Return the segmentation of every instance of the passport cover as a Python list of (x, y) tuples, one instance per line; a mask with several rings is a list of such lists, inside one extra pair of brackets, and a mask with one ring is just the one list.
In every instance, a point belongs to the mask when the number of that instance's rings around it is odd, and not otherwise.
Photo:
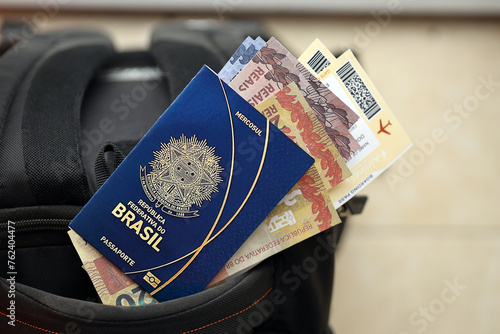
[(313, 164), (313, 159), (228, 86), (208, 67), (204, 66), (189, 84), (70, 224), (71, 228), (159, 301), (165, 301), (202, 291), (210, 281), (285, 195)]

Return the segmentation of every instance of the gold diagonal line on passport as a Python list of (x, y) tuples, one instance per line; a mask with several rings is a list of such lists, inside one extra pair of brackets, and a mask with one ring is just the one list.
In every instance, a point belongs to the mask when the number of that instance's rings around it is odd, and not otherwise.
[[(254, 189), (257, 182), (260, 176), (267, 153), (267, 151), (269, 140), (269, 132), (270, 122), (266, 119), (266, 135), (264, 148), (259, 168), (253, 183), (243, 202), (235, 213), (221, 229), (212, 237), (207, 240), (207, 238), (200, 246), (184, 256), (170, 262), (153, 268), (145, 269), (133, 272), (128, 272), (125, 274), (131, 274), (153, 270), (170, 265), (183, 259), (196, 252), (196, 254), (190, 260), (181, 270), (178, 274), (180, 274), (194, 259), (204, 247), (212, 241), (226, 229), (232, 222), (243, 208)], [(151, 295), (157, 292), (170, 283), (176, 278), (174, 277), (159, 288), (152, 292)], [(226, 99), (227, 106), (230, 113), (230, 108), (226, 93), (221, 81), (221, 85)], [(232, 117), (231, 119), (231, 125), (232, 123)], [(214, 231), (212, 230), (210, 234)], [(234, 132), (233, 137), (234, 139)], [(234, 151), (234, 145), (233, 148)]]
[[(204, 246), (212, 241), (222, 233), (230, 224), (241, 210), (245, 204), (253, 190), (258, 179), (260, 175), (264, 161), (264, 159), (267, 154), (267, 150), (269, 138), (269, 132), (270, 122), (266, 119), (266, 136), (263, 153), (260, 166), (253, 184), (251, 188), (246, 197), (242, 203), (243, 203), (230, 220), (213, 236), (205, 243), (207, 244), (202, 243), (199, 247), (186, 254), (185, 255), (167, 263), (154, 267), (140, 270), (136, 271), (125, 272), (127, 275), (139, 273), (157, 269), (173, 264), (193, 254), (204, 247)], [(230, 109), (226, 94), (226, 101), (229, 111)], [(225, 95), (225, 89), (224, 92)]]
[[(234, 166), (235, 145), (234, 126), (233, 122), (232, 115), (227, 95), (220, 79), (219, 79), (225, 99), (227, 106), (231, 128), (232, 150), (231, 164), (228, 182), (228, 186), (221, 207), (213, 225), (210, 231), (207, 235), (207, 237), (198, 248), (195, 249), (181, 257), (177, 258), (177, 259), (159, 266), (154, 267), (140, 270), (136, 271), (125, 272), (127, 275), (139, 273), (157, 269), (170, 265), (179, 261), (191, 255), (200, 251), (203, 247), (208, 238), (210, 237), (218, 222), (220, 218), (225, 207), (232, 181)], [(212, 241), (214, 239), (210, 239), (208, 242)]]
[(269, 136), (269, 127), (270, 123), (269, 120), (266, 120), (266, 135), (265, 144), (260, 164), (257, 174), (251, 187), (245, 198), (242, 203), (238, 209), (235, 213), (228, 221), (208, 242), (212, 241), (213, 240), (229, 226), (243, 208), (251, 194), (252, 194), (256, 184), (260, 176), (267, 153), (268, 142)]
[[(210, 239), (206, 238), (202, 245), (196, 249), (196, 252), (193, 256), (183, 267), (180, 271), (173, 276), (170, 280), (165, 283), (159, 288), (150, 293), (152, 295), (159, 291), (169, 284), (185, 270), (197, 256), (202, 250), (205, 246), (213, 240), (229, 226), (233, 221), (245, 205), (248, 199), (252, 193), (261, 174), (261, 172), (267, 153), (268, 142), (269, 136), (269, 126), (270, 122), (266, 119), (266, 139), (264, 148), (261, 160), (260, 165), (253, 183), (243, 202), (235, 213), (221, 229), (219, 232)], [(209, 234), (210, 235), (213, 231), (213, 227)]]
[[(226, 103), (228, 111), (231, 128), (232, 142), (232, 153), (231, 164), (228, 182), (228, 186), (226, 190), (225, 196), (219, 212), (214, 224), (211, 229), (207, 236), (208, 237), (210, 236), (218, 222), (223, 211), (227, 200), (232, 181), (234, 162), (235, 148), (234, 141), (235, 143), (234, 134), (234, 127), (233, 123), (231, 110), (227, 96), (227, 95), (220, 79), (219, 79), (225, 98)], [(157, 269), (170, 265), (179, 261), (199, 251), (204, 246), (205, 240), (199, 247), (186, 254), (185, 255), (167, 263), (155, 267), (139, 270), (137, 271), (123, 272), (128, 275), (139, 273)], [(209, 242), (214, 239), (210, 239)]]
[(198, 255), (206, 244), (208, 239), (209, 239), (217, 225), (223, 212), (225, 208), (230, 189), (231, 187), (234, 168), (235, 148), (235, 142), (234, 127), (231, 110), (225, 89), (222, 82), (219, 77), (219, 80), (225, 99), (228, 111), (229, 118), (231, 127), (231, 161), (230, 173), (229, 177), (228, 184), (221, 207), (215, 221), (205, 239), (200, 247), (198, 247), (196, 251), (186, 264), (175, 274), (166, 282), (156, 289), (150, 293), (152, 295), (156, 293), (172, 282), (176, 278), (185, 270)]
[[(268, 120), (266, 123), (266, 137), (265, 144), (261, 161), (257, 175), (255, 179), (251, 188), (247, 194), (242, 204), (230, 220), (212, 237), (208, 240), (206, 244), (210, 243), (212, 241), (222, 233), (230, 224), (241, 210), (245, 204), (249, 197), (253, 191), (260, 175), (267, 152), (268, 143), (269, 135), (268, 136), (270, 123)], [(185, 258), (194, 253), (205, 246), (203, 244), (189, 253), (177, 259), (162, 265), (155, 267), (141, 270), (133, 272), (127, 272), (124, 274), (133, 274), (161, 268), (170, 265), (179, 261)]]

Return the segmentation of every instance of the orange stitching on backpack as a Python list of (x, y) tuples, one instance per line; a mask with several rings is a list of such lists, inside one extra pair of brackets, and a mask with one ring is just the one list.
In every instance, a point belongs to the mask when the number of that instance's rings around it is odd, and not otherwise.
[[(17, 319), (14, 320), (20, 323), (34, 328), (45, 332), (54, 334), (58, 334), (59, 333), (51, 331), (38, 327), (34, 326), (25, 322), (21, 321)], [(7, 314), (0, 312), (0, 314), (5, 315), (5, 316), (10, 318)]]
[[(181, 333), (183, 334), (187, 334), (192, 333), (205, 328), (216, 324), (243, 313), (254, 306), (267, 296), (272, 290), (274, 288), (270, 288), (269, 290), (256, 301), (252, 304), (244, 309), (238, 312), (219, 320), (195, 329)], [(59, 334), (56, 332), (51, 331), (38, 327), (34, 326), (25, 322), (24, 322), (17, 319), (14, 320), (20, 323), (34, 328), (45, 332), (55, 334)], [(0, 314), (5, 315), (6, 317), (10, 317), (7, 314), (0, 312)]]
[(246, 311), (254, 306), (267, 296), (272, 290), (274, 288), (270, 288), (267, 292), (256, 301), (252, 304), (246, 308), (236, 313), (219, 320), (195, 329), (181, 333), (184, 334), (192, 333), (194, 332), (205, 328), (216, 324), (238, 315)]

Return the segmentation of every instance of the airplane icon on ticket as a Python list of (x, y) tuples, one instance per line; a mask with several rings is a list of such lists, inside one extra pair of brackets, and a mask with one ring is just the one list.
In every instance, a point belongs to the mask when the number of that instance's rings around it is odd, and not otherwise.
[(385, 126), (383, 125), (382, 120), (381, 118), (379, 121), (380, 126), (380, 130), (376, 133), (378, 134), (382, 133), (382, 132), (387, 134), (390, 135), (392, 134), (386, 130), (387, 127), (391, 125), (392, 125), (389, 119), (388, 123)]

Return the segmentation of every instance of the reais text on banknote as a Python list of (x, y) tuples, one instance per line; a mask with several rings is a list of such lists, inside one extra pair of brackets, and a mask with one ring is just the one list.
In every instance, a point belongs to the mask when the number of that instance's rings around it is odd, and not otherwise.
[(349, 128), (355, 123), (359, 116), (348, 107), (325, 86), (320, 81), (313, 77), (306, 78), (300, 68), (302, 66), (296, 58), (275, 39), (271, 38), (257, 53), (249, 64), (231, 81), (230, 85), (251, 104), (256, 106), (290, 83), (295, 82), (339, 152), (346, 161), (351, 154), (357, 151), (360, 147), (356, 140), (349, 132)]

